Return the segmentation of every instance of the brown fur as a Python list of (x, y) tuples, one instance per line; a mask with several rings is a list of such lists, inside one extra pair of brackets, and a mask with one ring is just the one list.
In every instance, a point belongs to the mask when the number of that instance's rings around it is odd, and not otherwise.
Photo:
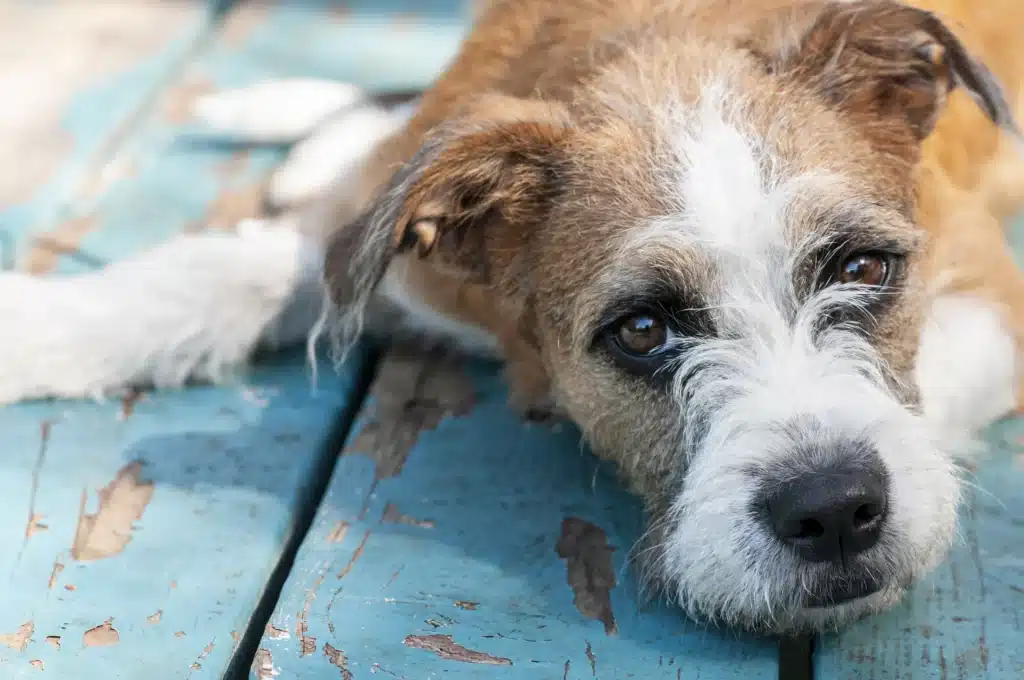
[[(602, 40), (650, 24), (661, 25), (670, 35), (679, 21), (686, 24), (677, 33), (720, 35), (748, 43), (759, 52), (779, 51), (795, 28), (819, 19), (815, 0), (715, 0), (698, 17), (676, 11), (659, 17), (661, 4), (647, 0), (569, 0), (560, 4), (540, 0), (489, 3), (454, 64), (426, 94), (415, 118), (398, 134), (383, 144), (361, 178), (361, 186), (334, 207), (334, 224), (350, 223), (398, 165), (412, 158), (428, 131), (447, 121), (528, 121), (532, 132), (550, 135), (527, 109), (570, 103), (580, 96), (580, 86), (617, 53), (616, 43)], [(1007, 250), (1001, 221), (1024, 201), (1024, 167), (1012, 143), (961, 89), (954, 92), (936, 121), (925, 118), (910, 126), (877, 124), (877, 92), (867, 87), (851, 96), (847, 83), (844, 105), (857, 125), (869, 131), (881, 153), (870, 171), (891, 177), (891, 186), (907, 186), (904, 178), (918, 168), (917, 222), (931, 235), (932, 257), (925, 264), (930, 280), (962, 290), (977, 291), (1007, 306), (1013, 329), (1024, 344), (1024, 280)], [(483, 327), (499, 337), (507, 350), (513, 382), (526, 391), (525, 402), (546, 402), (546, 372), (523, 329), (531, 325), (528, 301), (509, 294), (519, 272), (506, 271), (502, 294), (496, 300), (492, 284), (439, 265), (440, 258), (410, 261), (411, 271), (425, 302), (453, 318)], [(1013, 102), (1019, 100), (1024, 76), (1024, 50), (1016, 49), (1024, 7), (1012, 0), (992, 0), (982, 6), (967, 0), (917, 0), (911, 4), (938, 13), (1004, 84)], [(502, 272), (507, 260), (526, 246), (514, 231), (491, 229), (478, 245), (498, 256), (491, 268)], [(894, 32), (918, 30), (903, 13), (886, 12), (892, 27), (878, 26), (877, 15), (861, 22), (863, 39), (882, 41)], [(493, 135), (482, 133), (459, 144), (464, 159), (495, 158)], [(629, 163), (632, 130), (606, 130), (598, 143), (609, 147), (623, 163)], [(451, 149), (419, 189), (418, 197), (460, 162)], [(901, 108), (912, 108), (911, 97), (927, 112), (932, 94), (925, 86), (905, 89)], [(511, 201), (504, 209), (524, 211), (513, 217), (519, 234), (537, 226), (525, 215), (537, 207)], [(841, 68), (846, 73), (877, 66), (877, 57), (865, 52), (862, 65), (850, 49)], [(586, 254), (560, 251), (555, 256), (570, 277)], [(836, 39), (841, 22), (834, 18), (816, 39), (825, 52)], [(502, 199), (529, 191), (514, 178), (503, 177)], [(919, 157), (914, 136), (936, 122)], [(462, 172), (505, 171), (480, 161)], [(494, 311), (502, 306), (525, 311), (522, 318)], [(481, 250), (463, 251), (463, 260), (483, 257)], [(817, 58), (812, 57), (800, 67), (813, 72)], [(506, 95), (480, 100), (478, 95), (490, 92)], [(475, 178), (485, 184), (494, 178)]]
[(378, 148), (355, 185), (332, 196), (326, 278), (332, 297), (341, 310), (360, 310), (390, 267), (406, 269), (405, 289), (447, 318), (484, 329), (499, 341), (515, 400), (521, 408), (561, 409), (579, 425), (597, 454), (613, 459), (653, 512), (655, 542), (684, 467), (678, 399), (616, 367), (595, 349), (610, 301), (636, 294), (637, 282), (667, 283), (676, 297), (714, 288), (715, 266), (701, 250), (643, 242), (622, 258), (623, 239), (633, 227), (679, 211), (672, 185), (675, 108), (692, 109), (713, 77), (725, 74), (742, 95), (743, 119), (758, 139), (771, 140), (773, 159), (799, 174), (842, 176), (843, 189), (811, 190), (795, 197), (786, 226), (809, 238), (850, 223), (863, 235), (893, 243), (908, 254), (904, 283), (875, 320), (869, 340), (903, 409), (919, 408), (912, 372), (930, 299), (941, 292), (966, 291), (988, 298), (1005, 310), (1007, 324), (1024, 348), (1024, 279), (1008, 251), (1001, 221), (1024, 202), (1024, 172), (1011, 107), (1022, 101), (1024, 50), (1014, 49), (1024, 7), (1015, 0), (916, 0), (914, 4), (939, 16), (887, 0), (694, 0), (666, 3), (655, 0), (498, 0), (488, 3), (449, 70), (426, 92), (414, 118)]

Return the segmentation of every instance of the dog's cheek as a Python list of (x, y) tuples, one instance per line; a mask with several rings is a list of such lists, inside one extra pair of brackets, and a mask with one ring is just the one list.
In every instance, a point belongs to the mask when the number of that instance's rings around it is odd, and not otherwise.
[(569, 357), (550, 357), (548, 363), (553, 369), (554, 387), (558, 403), (581, 428), (589, 446), (600, 457), (616, 464), (631, 491), (641, 496), (648, 506), (680, 482), (685, 456), (680, 443), (681, 414), (666, 392), (635, 378), (627, 376), (596, 358), (573, 362)]

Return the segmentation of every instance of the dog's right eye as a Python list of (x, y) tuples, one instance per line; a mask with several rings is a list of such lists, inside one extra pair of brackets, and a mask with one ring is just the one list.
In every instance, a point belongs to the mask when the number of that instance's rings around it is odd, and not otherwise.
[(606, 332), (606, 346), (612, 358), (623, 368), (632, 373), (641, 375), (655, 373), (670, 357), (670, 350), (677, 335), (661, 316), (645, 312), (626, 316), (610, 326)]
[(639, 356), (644, 356), (655, 352), (664, 347), (669, 338), (669, 332), (665, 323), (657, 317), (649, 314), (643, 314), (630, 317), (621, 322), (616, 331), (616, 339), (624, 352)]

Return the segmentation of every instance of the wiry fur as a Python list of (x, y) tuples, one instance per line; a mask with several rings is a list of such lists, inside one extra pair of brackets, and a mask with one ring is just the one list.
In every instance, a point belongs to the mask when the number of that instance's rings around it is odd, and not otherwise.
[[(1022, 96), (1024, 50), (1005, 50), (1005, 15), (1021, 11), (1012, 0), (993, 0), (994, 14), (978, 14), (958, 0), (919, 0), (917, 3), (965, 19), (955, 34), (933, 15), (885, 0), (495, 0), (482, 9), (460, 56), (411, 112), (384, 107), (365, 96), (304, 82), (287, 84), (309, 98), (309, 106), (277, 106), (266, 88), (231, 93), (200, 108), (211, 122), (261, 139), (310, 134), (271, 183), (270, 199), (289, 221), (303, 208), (298, 228), (284, 233), (247, 231), (238, 235), (186, 237), (85, 278), (45, 283), (83, 294), (102, 281), (107, 315), (140, 320), (139, 333), (120, 339), (131, 365), (114, 358), (118, 339), (111, 333), (82, 335), (82, 316), (69, 311), (68, 329), (49, 326), (14, 300), (5, 318), (26, 318), (55, 340), (47, 355), (102, 357), (97, 373), (67, 371), (65, 383), (49, 374), (35, 353), (0, 377), (0, 400), (49, 395), (91, 395), (135, 381), (176, 384), (186, 377), (216, 377), (266, 339), (277, 319), (298, 318), (302, 330), (322, 307), (321, 326), (334, 333), (341, 352), (361, 333), (444, 335), (467, 350), (504, 357), (517, 406), (525, 409), (557, 409), (576, 421), (597, 453), (617, 463), (626, 481), (646, 502), (652, 517), (641, 551), (646, 581), (675, 598), (691, 614), (763, 630), (829, 628), (896, 602), (903, 590), (940, 561), (953, 537), (961, 488), (954, 459), (978, 429), (1019, 403), (1024, 287), (998, 223), (1024, 201), (1024, 169), (1011, 105)], [(775, 539), (754, 508), (756, 497), (798, 476), (832, 465), (882, 464), (889, 482), (889, 517), (876, 545), (841, 565), (805, 562)], [(600, 347), (609, 314), (654, 290), (684, 302), (693, 327), (674, 333), (678, 355), (657, 380), (625, 375)], [(882, 291), (821, 283), (833, 257), (852, 248), (898, 250), (905, 257), (891, 288)], [(287, 265), (221, 268), (220, 246), (269, 254), (248, 240), (254, 232), (288, 243)], [(876, 594), (842, 605), (826, 605), (836, 584), (871, 581)], [(185, 293), (164, 293), (185, 260), (204, 268)], [(322, 259), (331, 306), (310, 286), (309, 252)], [(198, 328), (185, 344), (149, 329)], [(346, 119), (374, 142), (346, 146)], [(141, 300), (172, 300), (151, 320)], [(233, 309), (238, 316), (221, 325), (206, 310)], [(330, 184), (321, 159), (338, 158)], [(44, 285), (20, 276), (0, 285)], [(77, 356), (60, 339), (82, 338)]]

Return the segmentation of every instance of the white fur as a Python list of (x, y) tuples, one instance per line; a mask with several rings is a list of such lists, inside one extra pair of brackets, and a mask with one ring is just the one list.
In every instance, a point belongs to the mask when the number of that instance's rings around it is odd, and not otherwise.
[[(768, 140), (757, 140), (743, 120), (742, 95), (718, 82), (705, 87), (702, 100), (681, 123), (676, 144), (677, 180), (665, 187), (678, 206), (678, 213), (657, 218), (646, 231), (624, 243), (623, 258), (635, 257), (636, 248), (677, 249), (707, 273), (702, 276), (717, 338), (679, 341), (687, 344), (676, 370), (675, 391), (682, 413), (681, 450), (691, 453), (681, 493), (671, 509), (667, 537), (653, 568), (674, 583), (681, 604), (691, 612), (745, 625), (769, 624), (775, 629), (832, 623), (890, 601), (908, 581), (942, 557), (952, 538), (960, 486), (950, 454), (923, 420), (909, 412), (889, 388), (872, 345), (851, 329), (820, 324), (831, 309), (864, 304), (870, 292), (857, 286), (827, 289), (802, 302), (794, 287), (795, 269), (808, 244), (796, 240), (789, 226), (795, 206), (824, 201), (842, 185), (842, 177), (791, 174)], [(843, 442), (870, 443), (886, 465), (891, 481), (889, 515), (883, 537), (871, 554), (874, 565), (892, 572), (894, 587), (858, 603), (830, 609), (805, 609), (803, 604), (828, 576), (829, 566), (804, 563), (787, 550), (750, 511), (760, 482), (756, 469), (793, 469), (804, 464), (808, 473), (843, 449)], [(800, 442), (810, 442), (813, 461), (792, 459)]]
[(290, 143), (301, 139), (313, 132), (314, 128), (334, 113), (363, 101), (367, 95), (362, 89), (346, 83), (304, 78), (268, 81), (247, 87), (219, 92), (199, 98), (193, 108), (194, 116), (213, 132), (255, 143)]
[(237, 234), (215, 233), (181, 236), (135, 256), (90, 273), (74, 276), (43, 278), (17, 273), (0, 274), (0, 357), (0, 404), (38, 397), (100, 398), (132, 384), (178, 387), (189, 379), (222, 381), (244, 364), (259, 343), (292, 344), (304, 338), (318, 314), (321, 295), (319, 247), (304, 240), (294, 229), (247, 224)]
[(923, 330), (915, 375), (921, 394), (923, 411), (931, 424), (948, 438), (962, 443), (961, 449), (966, 450), (969, 439), (981, 429), (1014, 409), (1016, 402), (1016, 390), (1019, 379), (1018, 352), (1014, 338), (1006, 326), (1002, 311), (986, 300), (970, 295), (945, 295), (936, 300)]
[(403, 125), (412, 114), (413, 108), (409, 105), (389, 110), (372, 104), (363, 104), (333, 117), (320, 126), (307, 138), (295, 145), (282, 165), (273, 174), (269, 183), (267, 197), (271, 204), (279, 208), (294, 208), (308, 203), (322, 195), (331, 185), (347, 174), (345, 170), (358, 167), (376, 145)]
[[(291, 212), (271, 221), (247, 220), (234, 233), (214, 232), (181, 236), (89, 274), (41, 278), (19, 273), (0, 273), (0, 357), (0, 405), (40, 397), (101, 398), (133, 385), (177, 387), (190, 380), (222, 382), (244, 366), (257, 346), (283, 347), (302, 343), (318, 325), (326, 299), (321, 282), (323, 252), (319, 229), (301, 230), (299, 213)], [(357, 106), (324, 127), (316, 127), (323, 117), (363, 99), (358, 87), (318, 81), (297, 80), (271, 82), (205, 97), (197, 108), (199, 117), (217, 133), (235, 135), (254, 141), (281, 141), (313, 132), (307, 142), (298, 146), (272, 182), (276, 200), (285, 204), (313, 202), (334, 186), (343, 191), (376, 143), (408, 121), (415, 103), (388, 110), (371, 105)], [(405, 328), (445, 336), (477, 354), (494, 355), (497, 343), (482, 331), (444, 319), (400, 286), (400, 272), (390, 272), (383, 293), (405, 313)], [(316, 219), (315, 211), (303, 217)]]

